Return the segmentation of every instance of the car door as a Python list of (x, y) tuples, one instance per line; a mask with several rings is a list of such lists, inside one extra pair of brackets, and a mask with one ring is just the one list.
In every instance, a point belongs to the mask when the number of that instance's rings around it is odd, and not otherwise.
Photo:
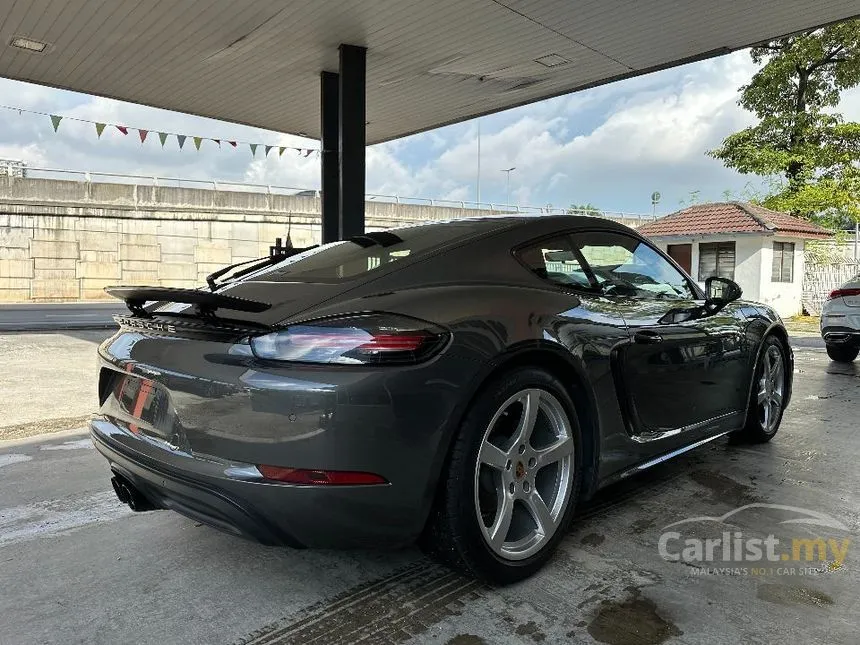
[(742, 333), (743, 318), (732, 304), (713, 315), (685, 321), (667, 316), (673, 310), (697, 308), (704, 304), (704, 294), (662, 254), (636, 235), (600, 230), (572, 234), (573, 243), (603, 294), (612, 300), (627, 326), (630, 341), (618, 350), (615, 357), (615, 378), (630, 433), (640, 440), (655, 439), (688, 431), (706, 434), (739, 427), (745, 408), (749, 371)]

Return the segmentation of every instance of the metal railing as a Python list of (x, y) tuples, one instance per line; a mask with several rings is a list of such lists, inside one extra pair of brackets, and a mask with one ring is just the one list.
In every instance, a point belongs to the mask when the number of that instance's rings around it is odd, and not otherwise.
[[(211, 190), (271, 194), (319, 198), (319, 189), (303, 187), (230, 181), (225, 180), (195, 179), (138, 174), (75, 170), (27, 166), (25, 172), (26, 178), (74, 181), (93, 183), (108, 183)], [(482, 210), (497, 213), (543, 214), (574, 214), (597, 215), (613, 219), (632, 220), (639, 222), (654, 220), (656, 216), (652, 214), (599, 210), (576, 210), (550, 205), (540, 206), (417, 197), (397, 195), (368, 193), (366, 201), (469, 210)]]

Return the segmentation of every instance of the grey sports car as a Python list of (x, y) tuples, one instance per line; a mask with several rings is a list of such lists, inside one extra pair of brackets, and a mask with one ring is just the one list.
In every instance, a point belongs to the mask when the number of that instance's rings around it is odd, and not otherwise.
[(300, 547), (382, 547), (419, 541), (436, 556), (491, 583), (507, 583), (535, 573), (563, 538), (578, 504), (600, 488), (725, 434), (760, 443), (774, 437), (791, 394), (793, 357), (782, 322), (769, 307), (740, 300), (740, 287), (725, 278), (709, 278), (705, 293), (672, 260), (631, 229), (601, 218), (550, 216), (465, 219), (372, 233), (308, 249), (274, 249), (272, 257), (212, 274), (208, 288), (113, 287), (107, 291), (127, 302), (130, 314), (117, 317), (120, 329), (99, 347), (101, 416), (90, 424), (94, 444), (109, 461), (118, 498), (136, 510), (171, 509), (228, 532), (270, 544)]

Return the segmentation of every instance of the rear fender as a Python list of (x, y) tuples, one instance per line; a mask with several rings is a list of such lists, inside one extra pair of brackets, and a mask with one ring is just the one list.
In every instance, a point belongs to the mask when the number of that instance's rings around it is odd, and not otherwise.
[(465, 416), (475, 399), (492, 378), (501, 372), (523, 366), (534, 366), (546, 369), (565, 383), (567, 391), (575, 405), (577, 416), (585, 442), (583, 448), (583, 467), (582, 498), (587, 498), (597, 489), (600, 439), (598, 409), (594, 392), (589, 386), (585, 368), (577, 358), (558, 344), (542, 340), (531, 340), (514, 344), (491, 360), (483, 364), (464, 391), (464, 396), (452, 415), (433, 464), (427, 492), (429, 509), (432, 505), (439, 487), (444, 484), (440, 479), (455, 437)]

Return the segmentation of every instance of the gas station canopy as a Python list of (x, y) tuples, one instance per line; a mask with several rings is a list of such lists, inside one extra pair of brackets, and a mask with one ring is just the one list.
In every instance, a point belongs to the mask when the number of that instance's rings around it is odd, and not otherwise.
[(313, 137), (320, 138), (320, 71), (338, 71), (338, 46), (343, 43), (367, 48), (366, 77), (366, 143), (371, 144), (642, 73), (735, 50), (780, 36), (860, 14), (859, 0), (449, 0), (118, 0), (0, 0), (0, 76)]

